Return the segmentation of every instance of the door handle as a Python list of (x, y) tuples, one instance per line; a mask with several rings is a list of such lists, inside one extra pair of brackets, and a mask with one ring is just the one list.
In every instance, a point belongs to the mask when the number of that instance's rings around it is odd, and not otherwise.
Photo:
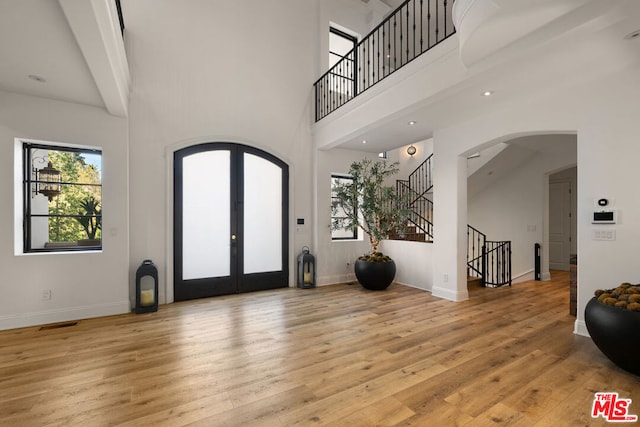
[(231, 240), (236, 240), (236, 235), (234, 234), (231, 235)]

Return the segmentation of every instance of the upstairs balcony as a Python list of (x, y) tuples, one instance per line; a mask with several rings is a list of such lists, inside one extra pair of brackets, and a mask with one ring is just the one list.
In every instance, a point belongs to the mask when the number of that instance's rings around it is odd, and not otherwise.
[(452, 7), (455, 0), (407, 0), (387, 16), (387, 18), (362, 39), (355, 47), (314, 83), (315, 95), (315, 118), (317, 122), (354, 98), (451, 36), (455, 33), (452, 17)]
[(627, 8), (636, 2), (611, 3), (594, 0), (547, 0), (540, 2), (521, 0), (468, 0), (438, 1), (438, 15), (424, 11), (434, 9), (436, 1), (412, 0), (404, 3), (370, 33), (350, 52), (315, 83), (315, 98), (316, 122), (312, 128), (315, 148), (322, 150), (340, 148), (373, 152), (382, 152), (431, 138), (437, 129), (445, 129), (483, 114), (489, 107), (494, 110), (505, 108), (524, 99), (533, 99), (565, 82), (568, 76), (583, 77), (585, 68), (591, 71), (616, 64), (624, 66), (630, 44), (608, 49), (614, 59), (585, 67), (585, 52), (591, 44), (610, 43), (613, 39), (607, 32), (611, 27), (624, 26), (618, 31), (625, 35), (637, 27), (629, 21)]

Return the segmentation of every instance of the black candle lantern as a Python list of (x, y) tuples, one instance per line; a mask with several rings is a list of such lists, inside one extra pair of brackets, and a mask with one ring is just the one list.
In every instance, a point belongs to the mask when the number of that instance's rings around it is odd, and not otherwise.
[(156, 267), (151, 260), (144, 260), (143, 262), (137, 270), (136, 275), (136, 313), (141, 313), (157, 311), (158, 307), (158, 272)]
[(297, 288), (314, 288), (316, 285), (315, 261), (315, 257), (309, 253), (309, 248), (305, 246), (301, 252), (298, 257), (297, 280)]

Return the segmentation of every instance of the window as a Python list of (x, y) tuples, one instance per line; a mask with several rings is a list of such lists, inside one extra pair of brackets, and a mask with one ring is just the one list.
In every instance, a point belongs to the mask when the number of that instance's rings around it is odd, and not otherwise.
[(387, 152), (386, 151), (378, 153), (378, 157), (381, 159), (385, 159), (386, 161), (387, 157), (388, 159)]
[(101, 151), (96, 149), (76, 148), (64, 146), (56, 146), (37, 143), (23, 142), (23, 234), (24, 252), (41, 252), (101, 249), (102, 217)]
[(330, 27), (329, 42), (329, 68), (333, 67), (338, 62), (346, 55), (355, 48), (357, 42), (357, 38), (333, 27)]
[(331, 225), (332, 223), (331, 232), (332, 240), (358, 240), (358, 227), (354, 227), (349, 229), (334, 229), (334, 226), (341, 223), (345, 218), (344, 208), (343, 208), (341, 199), (335, 196), (334, 187), (339, 184), (347, 184), (354, 181), (351, 177), (344, 175), (332, 174), (331, 177), (332, 198), (331, 203), (332, 208), (331, 211)]
[(329, 41), (329, 63), (330, 73), (329, 86), (333, 92), (336, 92), (346, 96), (345, 100), (355, 96), (355, 88), (357, 72), (355, 65), (355, 49), (357, 40), (354, 36), (330, 26)]

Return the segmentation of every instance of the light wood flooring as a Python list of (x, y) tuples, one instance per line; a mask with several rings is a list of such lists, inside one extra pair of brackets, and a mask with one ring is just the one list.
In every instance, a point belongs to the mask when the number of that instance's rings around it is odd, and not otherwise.
[(45, 330), (36, 327), (0, 332), (0, 426), (96, 426), (119, 425), (152, 426), (312, 426), (316, 425), (353, 426), (411, 425), (416, 426), (587, 426), (608, 424), (601, 418), (593, 420), (590, 413), (595, 391), (617, 391), (621, 397), (632, 399), (631, 413), (640, 415), (640, 379), (617, 368), (600, 353), (590, 339), (572, 334), (574, 319), (568, 313), (568, 274), (556, 272), (552, 281), (527, 283), (496, 289), (472, 289), (470, 301), (455, 303), (432, 297), (429, 293), (395, 284), (383, 292), (367, 292), (358, 285), (335, 285), (306, 290), (286, 289), (164, 305), (157, 313), (122, 315), (81, 321), (75, 326)]

